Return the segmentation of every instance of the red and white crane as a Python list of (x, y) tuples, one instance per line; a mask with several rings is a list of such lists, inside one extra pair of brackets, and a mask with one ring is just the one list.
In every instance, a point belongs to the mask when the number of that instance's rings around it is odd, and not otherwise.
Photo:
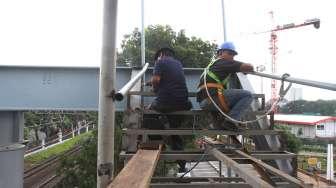
[[(266, 33), (270, 32), (270, 48), (272, 57), (271, 62), (271, 66), (272, 74), (276, 74), (276, 65), (277, 53), (278, 49), (277, 44), (278, 39), (277, 38), (277, 34), (275, 34), (279, 31), (301, 27), (309, 25), (313, 25), (317, 30), (320, 26), (320, 19), (316, 18), (312, 19), (309, 19), (299, 24), (292, 23), (288, 24), (280, 25), (275, 26), (274, 28), (268, 31), (260, 32), (262, 33)], [(276, 80), (272, 79), (271, 84), (271, 100), (273, 103), (276, 99), (277, 93), (276, 83)], [(273, 22), (273, 11), (270, 11), (270, 15)]]

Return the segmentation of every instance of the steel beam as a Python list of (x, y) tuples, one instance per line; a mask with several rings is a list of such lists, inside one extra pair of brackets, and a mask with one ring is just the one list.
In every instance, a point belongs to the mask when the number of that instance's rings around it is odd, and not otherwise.
[(177, 177), (154, 177), (151, 179), (151, 183), (165, 183), (170, 182), (181, 183), (200, 182), (210, 182), (208, 181), (217, 182), (224, 182), (241, 183), (245, 183), (245, 182), (242, 178), (238, 177), (185, 177), (181, 178)]
[(287, 152), (274, 152), (272, 153), (251, 153), (250, 155), (258, 159), (262, 160), (266, 160), (283, 159), (292, 159), (297, 156), (296, 155), (296, 154), (291, 153)]
[[(98, 93), (100, 73), (99, 67), (67, 67), (33, 66), (8, 66), (0, 65), (0, 86), (1, 90), (0, 95), (0, 111), (41, 110), (77, 111), (98, 111)], [(194, 68), (184, 68), (188, 90), (191, 92), (195, 92), (197, 88), (195, 87), (198, 83), (200, 74), (202, 73), (202, 69)], [(117, 67), (116, 76), (115, 91), (121, 88), (130, 80), (132, 68), (128, 67)], [(126, 107), (126, 101), (115, 102), (116, 110), (120, 111), (124, 111)], [(150, 78), (152, 74), (152, 68), (148, 68), (146, 72), (146, 78)], [(154, 99), (151, 97), (144, 98), (145, 105), (149, 104)], [(200, 108), (194, 97), (191, 100), (195, 109)]]
[[(180, 160), (182, 159), (188, 161), (196, 161), (200, 160), (203, 155), (202, 153), (168, 153), (162, 152), (160, 156), (160, 160)], [(133, 153), (127, 153), (124, 151), (123, 150), (120, 154), (120, 157), (129, 159), (130, 158), (135, 154)], [(208, 154), (204, 154), (204, 156), (201, 161), (207, 161), (216, 160), (214, 157)]]
[(183, 183), (185, 184), (177, 183), (168, 183), (164, 184), (158, 183), (154, 183), (150, 184), (150, 188), (189, 188), (187, 187), (194, 188), (251, 188), (251, 186), (245, 183), (227, 183), (223, 182), (221, 183), (187, 183), (189, 184)]
[[(206, 111), (199, 109), (190, 110), (186, 111), (178, 111), (167, 113), (161, 113), (154, 110), (148, 110), (146, 109), (142, 111), (144, 115), (145, 114), (151, 114), (160, 115), (158, 114), (167, 115), (206, 115)], [(256, 111), (254, 112), (249, 112), (250, 114), (257, 115), (263, 115), (267, 112), (263, 111)]]
[(302, 187), (312, 187), (312, 185), (311, 184), (307, 184), (303, 183), (297, 179), (269, 165), (255, 158), (250, 156), (242, 151), (236, 150), (235, 152), (240, 155), (248, 159), (249, 159), (261, 167), (265, 168), (267, 171), (282, 178), (287, 181), (297, 186)]
[(260, 135), (275, 135), (279, 134), (279, 131), (271, 130), (249, 130), (237, 132), (231, 131), (218, 130), (214, 130), (188, 129), (168, 129), (162, 130), (142, 129), (130, 129), (124, 128), (123, 130), (126, 134), (147, 135), (195, 135), (193, 134), (202, 135), (241, 135), (245, 136)]
[[(153, 92), (149, 91), (131, 91), (127, 94), (132, 95), (139, 95), (147, 97), (150, 96), (155, 96), (157, 95)], [(266, 96), (263, 94), (252, 94), (252, 97), (255, 98), (263, 98)], [(188, 95), (190, 97), (196, 97), (197, 92), (189, 92)]]
[(255, 188), (259, 188), (261, 187), (265, 188), (269, 187), (268, 188), (274, 187), (260, 178), (253, 176), (255, 175), (250, 174), (236, 162), (229, 157), (224, 154), (215, 148), (211, 148), (213, 147), (209, 146), (209, 153), (211, 154), (219, 160), (224, 162), (227, 166), (232, 168), (235, 172), (236, 173), (241, 177), (250, 185)]
[(142, 111), (144, 115), (145, 114), (151, 114), (160, 115), (158, 114), (167, 115), (200, 115), (204, 114), (204, 115), (206, 114), (205, 111), (201, 110), (194, 110), (182, 111), (178, 111), (167, 113), (161, 113), (154, 110), (147, 110), (147, 109)]
[[(187, 161), (197, 161), (201, 159), (201, 157), (204, 158), (200, 161), (216, 161), (217, 159), (211, 155), (207, 154), (205, 154), (202, 152), (162, 152), (160, 156), (160, 160), (179, 160), (183, 159)], [(264, 160), (285, 159), (291, 159), (296, 156), (294, 155), (296, 154), (288, 154), (279, 152), (275, 152), (271, 154), (269, 153), (262, 153), (254, 154), (256, 153), (251, 153), (251, 157), (252, 156), (260, 160)], [(121, 150), (120, 157), (129, 159), (136, 153), (129, 153)], [(230, 157), (234, 160), (238, 161), (238, 160), (242, 161), (246, 161), (247, 159), (248, 158), (240, 157), (231, 157), (232, 154), (226, 153), (225, 154)], [(204, 156), (204, 157), (201, 156), (205, 155)]]

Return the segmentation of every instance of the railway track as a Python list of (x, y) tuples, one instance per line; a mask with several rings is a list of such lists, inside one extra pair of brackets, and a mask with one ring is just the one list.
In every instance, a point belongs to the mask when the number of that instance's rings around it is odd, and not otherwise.
[(52, 157), (48, 159), (42, 163), (38, 165), (36, 165), (31, 168), (24, 171), (24, 186), (25, 188), (36, 187), (51, 187), (47, 185), (53, 183), (58, 179), (58, 181), (62, 178), (56, 175), (56, 170), (60, 164), (59, 165), (61, 157), (61, 156), (65, 155), (67, 156), (74, 155), (80, 151), (80, 146), (77, 146), (67, 151), (62, 154)]

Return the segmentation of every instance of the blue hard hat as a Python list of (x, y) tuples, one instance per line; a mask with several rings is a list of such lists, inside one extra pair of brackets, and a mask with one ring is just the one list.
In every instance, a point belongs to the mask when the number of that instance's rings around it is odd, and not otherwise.
[(236, 56), (238, 54), (236, 50), (235, 45), (231, 42), (225, 42), (223, 43), (219, 46), (219, 47), (217, 51), (224, 50), (226, 50), (234, 52)]

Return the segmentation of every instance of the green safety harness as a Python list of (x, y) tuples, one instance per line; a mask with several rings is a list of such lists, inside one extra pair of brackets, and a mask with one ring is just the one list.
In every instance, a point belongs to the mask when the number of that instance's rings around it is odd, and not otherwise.
[[(217, 82), (215, 83), (207, 83), (204, 85), (199, 86), (198, 90), (200, 91), (201, 90), (207, 88), (216, 88), (217, 90), (217, 95), (220, 105), (221, 109), (226, 112), (230, 111), (229, 110), (229, 107), (227, 101), (226, 103), (225, 97), (223, 93), (223, 90), (229, 88), (229, 81), (231, 74), (228, 75), (224, 80), (220, 80), (220, 79), (216, 74), (209, 70), (210, 68), (218, 59), (217, 59), (208, 64), (201, 76), (201, 78), (206, 79), (204, 76), (205, 73), (211, 78)], [(209, 100), (209, 95), (208, 98)], [(205, 81), (206, 83), (206, 80)]]

